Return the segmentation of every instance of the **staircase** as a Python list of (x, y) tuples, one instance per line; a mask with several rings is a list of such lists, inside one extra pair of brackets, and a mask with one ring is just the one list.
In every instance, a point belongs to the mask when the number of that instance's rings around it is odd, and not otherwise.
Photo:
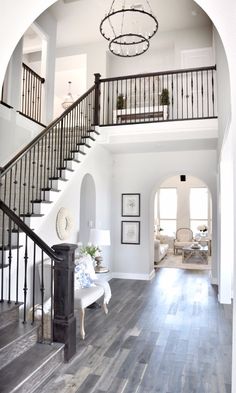
[[(49, 376), (63, 361), (64, 345), (55, 342), (51, 327), (49, 335), (46, 331), (46, 320), (52, 327), (54, 283), (54, 269), (55, 261), (61, 261), (60, 256), (39, 238), (36, 233), (42, 217), (46, 214), (59, 197), (61, 192), (93, 144), (98, 133), (94, 125), (94, 109), (96, 88), (92, 87), (86, 94), (79, 99), (56, 120), (50, 125), (1, 170), (0, 183), (0, 371), (0, 393), (21, 392), (34, 393)], [(48, 257), (51, 261), (50, 293), (51, 299), (51, 312), (45, 312), (46, 290), (44, 269), (45, 261)], [(37, 287), (37, 276), (39, 268), (42, 282)]]
[(19, 320), (19, 309), (20, 305), (10, 304), (4, 302), (0, 304), (0, 389), (1, 393), (19, 392), (26, 392), (30, 393), (35, 391), (63, 361), (63, 344), (55, 343), (51, 345), (42, 344), (37, 342), (39, 325), (23, 324)]

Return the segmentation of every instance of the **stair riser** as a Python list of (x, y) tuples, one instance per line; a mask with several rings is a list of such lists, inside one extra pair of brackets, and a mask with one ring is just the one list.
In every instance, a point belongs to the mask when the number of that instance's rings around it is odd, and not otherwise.
[(84, 159), (85, 155), (79, 152), (75, 153), (74, 154), (74, 158), (79, 161), (82, 162)]
[(64, 358), (63, 353), (64, 355), (64, 350), (60, 350), (49, 359), (43, 364), (32, 374), (19, 386), (14, 389), (14, 392), (21, 393), (31, 393), (42, 392), (41, 388), (40, 387), (47, 379), (63, 362)]
[(42, 200), (53, 202), (57, 199), (58, 195), (57, 196), (58, 192), (48, 191), (43, 191), (41, 194)]
[(19, 320), (19, 311), (18, 309), (14, 309), (12, 310), (11, 310), (6, 313), (0, 313), (0, 328), (3, 328)]
[[(78, 168), (78, 164), (80, 164), (75, 161), (71, 160), (72, 161), (66, 161), (66, 167), (70, 169), (75, 170)], [(68, 172), (69, 171), (66, 171), (66, 175)]]
[(42, 202), (43, 203), (38, 202), (40, 203), (34, 203), (33, 205), (35, 215), (36, 214), (44, 214), (44, 215), (48, 213), (49, 212), (51, 208), (50, 204), (46, 204)]
[[(73, 172), (69, 170), (63, 169), (62, 172), (62, 178), (69, 180), (70, 180), (73, 174)], [(70, 169), (73, 169), (74, 171), (74, 168), (70, 168), (68, 164), (67, 163), (67, 167)]]
[(59, 180), (52, 180), (52, 188), (56, 189), (57, 190), (61, 190), (61, 191), (67, 186), (67, 182), (66, 182)]
[(37, 342), (37, 331), (36, 329), (31, 332), (23, 337), (19, 337), (19, 338), (13, 341), (6, 347), (1, 350), (0, 351), (0, 369), (4, 367), (12, 361), (30, 348)]

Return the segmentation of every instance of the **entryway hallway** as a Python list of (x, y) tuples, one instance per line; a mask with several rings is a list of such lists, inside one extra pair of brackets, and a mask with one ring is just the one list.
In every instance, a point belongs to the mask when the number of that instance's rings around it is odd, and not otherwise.
[(41, 388), (41, 392), (54, 393), (122, 393), (231, 393), (231, 340), (232, 306), (218, 304), (216, 288), (210, 284), (209, 271), (201, 271), (163, 268), (158, 270), (153, 281), (143, 281), (114, 279), (110, 281), (112, 292), (112, 297), (109, 307), (109, 313), (106, 317), (100, 309), (86, 311), (86, 337), (84, 342), (79, 338), (79, 319), (77, 316), (77, 354), (71, 361), (58, 369), (51, 380)]

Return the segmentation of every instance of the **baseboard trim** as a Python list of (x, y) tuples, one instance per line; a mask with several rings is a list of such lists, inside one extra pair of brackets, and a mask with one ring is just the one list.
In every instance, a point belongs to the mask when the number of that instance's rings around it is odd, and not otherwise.
[(154, 269), (150, 274), (145, 274), (129, 273), (113, 272), (112, 274), (112, 278), (125, 279), (140, 280), (144, 280), (149, 281), (154, 277), (155, 273)]

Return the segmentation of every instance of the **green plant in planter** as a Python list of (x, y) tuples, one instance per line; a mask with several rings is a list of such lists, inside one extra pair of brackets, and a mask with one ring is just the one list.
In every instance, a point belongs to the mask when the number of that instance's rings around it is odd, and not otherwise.
[(160, 105), (168, 105), (170, 104), (169, 93), (168, 89), (164, 88), (163, 87), (160, 97)]
[(119, 94), (117, 97), (117, 109), (125, 109), (126, 107), (126, 99), (124, 95), (123, 94)]

